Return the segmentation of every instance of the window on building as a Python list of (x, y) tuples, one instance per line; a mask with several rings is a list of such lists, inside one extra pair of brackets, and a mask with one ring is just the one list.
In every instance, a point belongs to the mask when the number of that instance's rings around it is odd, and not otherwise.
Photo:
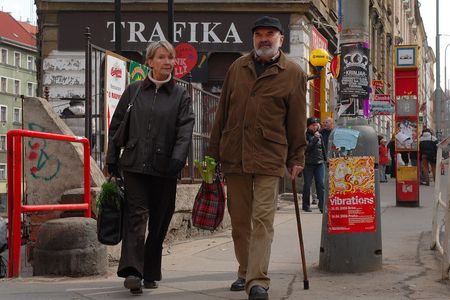
[(18, 80), (14, 80), (14, 94), (19, 95), (20, 93), (20, 81)]
[(32, 56), (27, 56), (27, 69), (32, 70), (36, 69), (34, 67), (34, 57)]
[(7, 64), (8, 52), (8, 50), (7, 49), (3, 49), (2, 47), (1, 51), (1, 55), (0, 57), (1, 61), (0, 62), (6, 64)]
[(6, 180), (6, 164), (0, 164), (0, 180)]
[(13, 110), (13, 123), (21, 124), (21, 108), (16, 108), (16, 106)]
[(7, 120), (7, 106), (1, 105), (0, 106), (0, 122), (6, 122)]
[(20, 67), (21, 63), (21, 54), (19, 52), (15, 52), (14, 55), (15, 66), (18, 67)]
[(4, 151), (8, 150), (6, 148), (7, 143), (6, 145), (6, 135), (0, 135), (0, 151)]
[(7, 78), (3, 77), (1, 77), (0, 80), (0, 91), (6, 93), (7, 91)]
[(27, 96), (32, 97), (33, 95), (33, 83), (29, 82), (27, 84)]

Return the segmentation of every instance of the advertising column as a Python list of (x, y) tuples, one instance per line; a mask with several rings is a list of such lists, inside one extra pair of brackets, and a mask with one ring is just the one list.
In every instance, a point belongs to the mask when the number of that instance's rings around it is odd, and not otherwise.
[(418, 70), (417, 66), (418, 46), (410, 45), (395, 46), (395, 123), (394, 132), (395, 136), (396, 180), (396, 206), (419, 206), (419, 168), (415, 162), (415, 166), (411, 165), (412, 160), (408, 158), (413, 152), (418, 158), (418, 123), (419, 119), (418, 114)]

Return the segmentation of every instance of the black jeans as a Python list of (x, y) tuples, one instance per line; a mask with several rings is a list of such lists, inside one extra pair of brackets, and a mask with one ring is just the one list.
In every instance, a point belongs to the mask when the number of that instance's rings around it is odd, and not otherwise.
[[(175, 207), (176, 187), (177, 183), (176, 179), (165, 178), (129, 172), (124, 172), (124, 176), (126, 195), (126, 203), (124, 209), (124, 217), (122, 247), (121, 256), (117, 273), (118, 277), (126, 277), (130, 275), (134, 275), (149, 281), (157, 281), (161, 280), (162, 245), (166, 235)], [(145, 241), (145, 232), (148, 220), (148, 235)]]
[(314, 165), (306, 164), (303, 172), (304, 182), (302, 198), (302, 207), (304, 211), (310, 208), (310, 191), (313, 179), (314, 177), (318, 200), (319, 200), (318, 206), (321, 211), (323, 211), (324, 193), (324, 183), (326, 168), (324, 163)]

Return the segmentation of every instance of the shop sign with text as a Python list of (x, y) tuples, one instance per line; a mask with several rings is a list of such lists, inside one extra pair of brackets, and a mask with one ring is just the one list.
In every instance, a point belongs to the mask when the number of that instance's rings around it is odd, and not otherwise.
[[(174, 44), (183, 43), (190, 43), (198, 52), (237, 52), (248, 51), (253, 48), (252, 37), (252, 29), (254, 21), (264, 15), (251, 13), (218, 13), (210, 12), (206, 13), (194, 12), (176, 12), (176, 22), (174, 22)], [(85, 27), (90, 27), (92, 43), (107, 49), (114, 49), (115, 35), (114, 12), (59, 12), (59, 26), (58, 49), (68, 51), (85, 49)], [(151, 41), (168, 40), (167, 31), (167, 14), (163, 12), (123, 12), (121, 25), (122, 35), (122, 49), (128, 51), (143, 51)], [(289, 52), (289, 24), (290, 14), (271, 14), (271, 16), (279, 18), (284, 28), (285, 39), (282, 48), (285, 52)]]

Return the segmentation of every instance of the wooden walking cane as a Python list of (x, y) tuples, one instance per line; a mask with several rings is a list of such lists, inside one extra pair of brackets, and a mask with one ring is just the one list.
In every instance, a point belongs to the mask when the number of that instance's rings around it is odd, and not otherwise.
[(307, 274), (305, 258), (303, 239), (302, 232), (299, 206), (296, 188), (295, 178), (293, 179), (292, 180), (292, 189), (294, 200), (296, 216), (298, 233), (300, 246), (300, 251), (302, 263), (302, 266), (304, 278), (303, 283), (304, 281), (304, 288), (305, 290), (309, 289), (309, 282), (307, 278)]

